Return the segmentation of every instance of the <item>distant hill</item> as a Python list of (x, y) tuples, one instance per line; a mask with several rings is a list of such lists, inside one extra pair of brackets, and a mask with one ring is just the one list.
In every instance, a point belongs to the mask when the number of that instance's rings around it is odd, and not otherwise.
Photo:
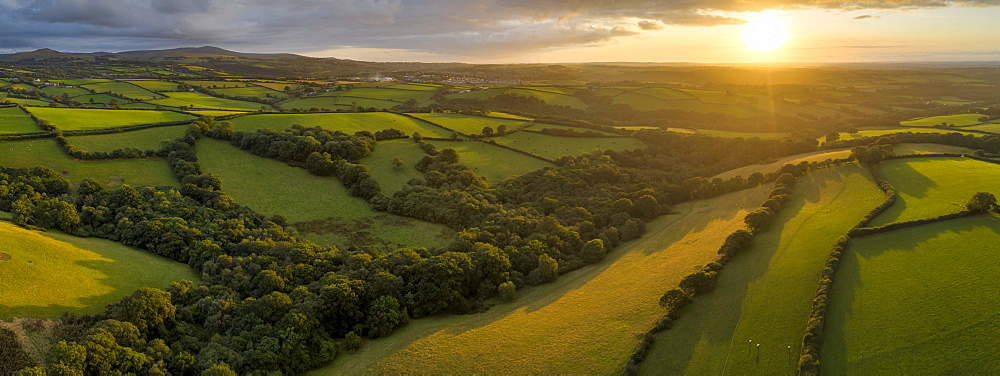
[(149, 60), (158, 58), (175, 57), (207, 57), (224, 58), (226, 57), (264, 60), (275, 59), (290, 59), (301, 58), (302, 56), (288, 53), (270, 54), (248, 53), (242, 53), (211, 46), (205, 46), (201, 47), (189, 47), (158, 50), (145, 50), (129, 51), (114, 53), (94, 53), (97, 54), (104, 54), (98, 56), (121, 58), (135, 60)]
[(22, 62), (48, 60), (72, 60), (86, 58), (85, 56), (74, 54), (70, 54), (61, 52), (46, 48), (35, 50), (36, 51), (13, 53), (15, 54), (0, 55), (0, 61), (7, 62)]

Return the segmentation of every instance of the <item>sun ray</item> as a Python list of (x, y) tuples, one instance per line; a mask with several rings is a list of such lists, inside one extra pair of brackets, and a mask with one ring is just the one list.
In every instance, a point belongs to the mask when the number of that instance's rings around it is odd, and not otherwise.
[(782, 46), (789, 36), (785, 29), (783, 19), (772, 16), (755, 16), (750, 19), (745, 28), (744, 37), (747, 46), (756, 51), (772, 51)]

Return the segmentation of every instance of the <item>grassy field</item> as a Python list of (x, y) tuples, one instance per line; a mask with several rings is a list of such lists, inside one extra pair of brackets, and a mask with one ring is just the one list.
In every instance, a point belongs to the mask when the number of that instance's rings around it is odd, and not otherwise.
[[(896, 133), (912, 132), (915, 133), (938, 133), (940, 134), (956, 132), (962, 132), (964, 128), (950, 128), (946, 129), (919, 127), (900, 128), (894, 127), (879, 127), (875, 129), (861, 129), (858, 133), (854, 134), (843, 132), (840, 133), (840, 140), (848, 140), (867, 137), (876, 137)], [(821, 143), (825, 141), (825, 136), (818, 138)]]
[[(713, 291), (697, 298), (694, 303), (679, 311), (680, 318), (674, 322), (672, 329), (661, 332), (641, 368), (643, 374), (660, 374), (719, 375), (726, 371), (738, 374), (762, 373), (777, 374), (793, 374), (796, 370), (800, 344), (817, 283), (817, 277), (837, 239), (871, 209), (879, 204), (882, 196), (864, 169), (856, 164), (821, 170), (799, 178), (793, 191), (791, 200), (776, 218), (773, 227), (757, 235), (751, 249), (735, 257), (721, 273)], [(865, 200), (876, 196), (878, 200)]]
[(668, 110), (674, 110), (678, 108), (669, 102), (659, 98), (634, 92), (627, 92), (614, 96), (611, 101), (616, 104), (624, 104), (636, 110), (645, 111)]
[(338, 105), (340, 97), (311, 97), (289, 100), (279, 104), (280, 107), (286, 109), (299, 109), (308, 110), (314, 108), (331, 110), (335, 110), (339, 108), (346, 109), (350, 106), (350, 102), (348, 102), (344, 105)]
[(126, 82), (115, 81), (115, 82), (98, 83), (94, 84), (84, 85), (84, 87), (98, 93), (114, 93), (118, 95), (139, 100), (143, 100), (163, 98), (163, 95), (149, 91), (139, 86)]
[(148, 90), (159, 91), (177, 91), (178, 84), (173, 82), (157, 80), (128, 80), (124, 82), (127, 82), (133, 84)]
[(213, 89), (211, 90), (218, 94), (223, 94), (228, 96), (247, 97), (252, 97), (260, 99), (282, 98), (286, 98), (289, 96), (282, 92), (270, 89), (266, 87), (253, 85), (253, 86), (235, 88)]
[(388, 113), (324, 113), (322, 114), (266, 114), (247, 116), (231, 120), (237, 131), (250, 131), (261, 129), (283, 130), (291, 128), (295, 124), (310, 128), (318, 126), (331, 131), (340, 131), (350, 134), (365, 130), (373, 132), (388, 129), (397, 129), (408, 135), (418, 131), (422, 136), (435, 137), (450, 137), (451, 133), (444, 129), (411, 119), (404, 116)]
[(912, 127), (930, 127), (944, 123), (952, 124), (956, 126), (972, 125), (980, 123), (979, 118), (983, 117), (983, 115), (977, 114), (962, 114), (958, 115), (939, 116), (908, 120), (900, 122), (900, 125)]
[(964, 204), (977, 192), (983, 191), (997, 194), (998, 182), (1000, 182), (1000, 165), (961, 158), (892, 159), (879, 165), (887, 180), (896, 187), (899, 197), (895, 203), (873, 221), (873, 226), (899, 221), (906, 221), (937, 216), (964, 210)]
[[(618, 136), (618, 134), (607, 132), (591, 129), (559, 125), (539, 123), (537, 123), (530, 129), (540, 131), (547, 129), (572, 130), (578, 132), (593, 132), (605, 135), (612, 136)], [(651, 129), (659, 129), (655, 127)], [(636, 129), (635, 127), (630, 129)]]
[(17, 107), (12, 107), (8, 108), (0, 108), (0, 134), (5, 133), (21, 133), (38, 132), (43, 131), (24, 111)]
[(822, 362), (824, 374), (994, 374), (1000, 366), (1000, 313), (995, 303), (1000, 299), (1000, 289), (990, 288), (1000, 276), (1000, 269), (996, 268), (996, 246), (1000, 241), (1000, 218), (976, 216), (873, 235), (855, 240), (843, 257), (833, 288), (823, 347)]
[(71, 98), (74, 99), (72, 100), (85, 104), (83, 105), (98, 104), (105, 104), (103, 105), (111, 104), (112, 102), (120, 104), (126, 101), (107, 94), (87, 94)]
[[(421, 173), (414, 168), (415, 163), (426, 155), (413, 140), (404, 139), (402, 140), (390, 140), (377, 143), (374, 151), (366, 157), (362, 158), (360, 162), (369, 168), (382, 189), (383, 194), (390, 196), (404, 186), (411, 179), (424, 177)], [(397, 169), (391, 161), (397, 157), (404, 161), (403, 166)]]
[(115, 186), (122, 183), (133, 185), (159, 185), (178, 186), (177, 181), (169, 169), (165, 160), (159, 159), (96, 161), (75, 161), (65, 154), (52, 138), (31, 140), (0, 142), (0, 164), (9, 167), (25, 167), (46, 166), (62, 173), (64, 177), (75, 183), (90, 178), (108, 186)]
[(625, 244), (610, 253), (604, 261), (561, 276), (555, 282), (522, 291), (513, 303), (498, 304), (485, 313), (473, 315), (440, 315), (416, 320), (387, 337), (372, 341), (358, 353), (339, 357), (334, 363), (310, 374), (317, 375), (378, 374), (619, 374), (642, 333), (646, 332), (663, 313), (657, 302), (664, 291), (676, 286), (680, 279), (716, 258), (716, 251), (727, 235), (743, 226), (742, 219), (747, 209), (759, 206), (770, 187), (766, 186), (705, 200), (688, 202), (674, 207), (675, 214), (661, 217), (647, 224), (647, 233), (641, 238)]
[(110, 151), (127, 147), (133, 147), (142, 150), (160, 150), (162, 142), (174, 139), (183, 136), (187, 127), (185, 126), (167, 126), (126, 132), (94, 135), (72, 136), (67, 137), (69, 143), (79, 150), (94, 152), (103, 151)]
[(60, 96), (66, 94), (71, 97), (88, 94), (91, 92), (82, 88), (76, 87), (72, 88), (52, 86), (48, 86), (41, 89), (40, 91), (47, 94), (55, 96)]
[(470, 168), (478, 174), (483, 176), (491, 183), (495, 183), (536, 170), (547, 167), (555, 166), (547, 162), (489, 144), (478, 142), (444, 141), (429, 141), (439, 150), (447, 148), (455, 149), (459, 153), (460, 162)]
[(20, 98), (6, 97), (0, 102), (4, 101), (16, 104), (20, 104), (26, 106), (47, 106), (51, 103), (45, 101), (33, 99), (26, 99)]
[[(431, 99), (433, 92), (429, 91), (398, 90), (386, 88), (358, 88), (347, 91), (337, 91), (326, 93), (323, 95), (357, 97), (400, 102), (405, 102), (413, 98), (417, 103), (429, 101)], [(349, 101), (345, 97), (341, 102)]]
[(171, 111), (129, 110), (85, 109), (61, 108), (36, 108), (29, 109), (36, 117), (48, 121), (58, 129), (65, 130), (95, 129), (152, 123), (192, 120), (196, 117)]
[(271, 107), (261, 103), (233, 100), (215, 97), (198, 92), (174, 92), (165, 94), (169, 98), (149, 101), (149, 103), (178, 107), (184, 106), (196, 108), (207, 109), (237, 110), (256, 111), (263, 107), (270, 109)]
[(336, 108), (347, 108), (352, 109), (356, 107), (383, 109), (390, 109), (403, 103), (387, 100), (366, 98), (350, 96), (336, 96), (338, 105)]
[(433, 91), (440, 87), (439, 85), (427, 84), (407, 83), (405, 84), (397, 84), (389, 86), (388, 88), (395, 89), (412, 90), (429, 91)]
[(559, 137), (527, 132), (518, 132), (507, 136), (493, 138), (497, 143), (551, 159), (556, 159), (563, 156), (572, 155), (577, 155), (597, 150), (631, 150), (645, 148), (645, 144), (635, 138), (591, 138), (569, 137)]
[(203, 172), (221, 175), (224, 190), (239, 202), (267, 215), (281, 214), (287, 218), (289, 224), (298, 230), (307, 238), (321, 244), (342, 246), (363, 245), (438, 247), (446, 245), (454, 232), (443, 226), (413, 219), (375, 212), (365, 200), (348, 195), (346, 187), (336, 178), (315, 176), (303, 169), (289, 166), (280, 161), (259, 157), (235, 147), (224, 141), (204, 138), (198, 141), (196, 150)]
[(165, 288), (172, 281), (186, 280), (199, 281), (198, 274), (186, 265), (108, 240), (93, 238), (81, 238), (59, 233), (31, 231), (0, 221), (0, 252), (10, 256), (9, 260), (0, 262), (4, 277), (0, 279), (0, 320), (10, 320), (15, 317), (55, 318), (67, 311), (79, 314), (101, 312), (107, 304), (114, 303), (141, 287)]
[(988, 132), (995, 133), (1000, 133), (1000, 123), (989, 123), (991, 124), (986, 124), (967, 127), (961, 128), (964, 129), (975, 130)]
[(67, 80), (52, 80), (52, 82), (57, 82), (66, 85), (70, 85), (77, 86), (89, 84), (111, 82), (114, 80), (106, 79), (69, 79)]
[(253, 85), (247, 82), (235, 81), (216, 81), (194, 80), (189, 81), (183, 81), (186, 85), (205, 88), (212, 89), (221, 88), (225, 88), (244, 87), (251, 86)]
[(566, 106), (578, 109), (583, 109), (588, 108), (586, 104), (578, 98), (573, 96), (551, 92), (551, 91), (538, 90), (519, 88), (514, 88), (506, 91), (505, 93), (521, 96), (532, 97), (537, 98), (551, 105)]
[(500, 125), (504, 125), (509, 132), (527, 126), (529, 122), (521, 120), (509, 120), (456, 114), (442, 113), (414, 113), (410, 115), (435, 123), (464, 134), (481, 134), (484, 127), (491, 127), (495, 132)]
[(292, 82), (282, 82), (278, 81), (274, 82), (252, 82), (253, 85), (265, 87), (274, 90), (283, 92), (286, 87), (293, 89), (296, 89), (304, 85), (298, 83)]
[[(744, 132), (728, 131), (705, 129), (697, 129), (695, 133), (718, 137), (733, 138), (763, 138), (774, 139), (791, 137), (791, 133), (785, 132)], [(680, 133), (689, 133), (683, 131)]]

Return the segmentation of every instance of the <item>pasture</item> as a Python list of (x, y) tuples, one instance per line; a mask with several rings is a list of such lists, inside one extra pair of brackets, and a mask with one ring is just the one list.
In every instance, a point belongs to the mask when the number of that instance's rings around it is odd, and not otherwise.
[[(373, 152), (359, 161), (368, 167), (373, 177), (379, 184), (384, 195), (389, 196), (399, 190), (410, 180), (415, 178), (422, 179), (423, 175), (414, 168), (415, 163), (427, 155), (413, 140), (404, 139), (400, 140), (393, 140), (381, 141), (377, 143)], [(398, 168), (391, 162), (398, 157), (403, 161), (403, 165)]]
[(177, 89), (179, 85), (178, 83), (166, 81), (158, 80), (128, 80), (124, 81), (140, 87), (146, 89), (146, 90), (163, 92), (164, 91), (178, 91)]
[(435, 137), (450, 137), (451, 133), (444, 129), (403, 116), (390, 113), (376, 112), (374, 113), (330, 113), (308, 114), (263, 114), (239, 117), (230, 121), (234, 124), (235, 130), (249, 132), (259, 129), (284, 130), (289, 129), (296, 124), (310, 128), (319, 126), (324, 129), (332, 131), (339, 131), (350, 134), (360, 131), (369, 131), (374, 132), (387, 129), (398, 129), (408, 136), (415, 132), (419, 132), (422, 136)]
[(485, 177), (487, 181), (494, 184), (515, 176), (522, 175), (546, 167), (555, 167), (550, 163), (486, 143), (469, 141), (464, 142), (458, 141), (428, 141), (439, 150), (447, 148), (455, 149), (459, 155), (459, 163), (465, 165), (481, 176)]
[(1000, 365), (1000, 312), (995, 304), (1000, 298), (1000, 289), (990, 288), (1000, 276), (1000, 269), (996, 268), (997, 246), (1000, 241), (1000, 218), (980, 215), (872, 235), (854, 240), (842, 259), (832, 290), (822, 356), (822, 373), (827, 374), (992, 374)]
[(254, 85), (263, 87), (282, 92), (287, 88), (293, 89), (293, 90), (301, 88), (303, 85), (299, 83), (294, 82), (278, 81), (271, 82), (259, 81), (250, 82)]
[[(905, 127), (901, 128), (895, 127), (876, 127), (872, 128), (861, 129), (855, 134), (844, 132), (839, 132), (840, 140), (849, 140), (867, 137), (877, 137), (890, 134), (910, 132), (915, 133), (932, 133), (943, 134), (957, 132), (962, 133), (964, 128), (937, 128), (915, 127)], [(817, 138), (821, 143), (825, 141), (825, 136)], [(978, 134), (973, 134), (977, 136)]]
[(157, 159), (94, 161), (76, 161), (67, 156), (57, 144), (54, 139), (36, 139), (30, 140), (0, 142), (0, 164), (9, 167), (28, 167), (45, 166), (53, 169), (72, 182), (77, 183), (87, 178), (91, 178), (110, 187), (126, 183), (134, 186), (141, 185), (154, 185), (177, 186), (177, 182), (164, 159)]
[(139, 86), (127, 82), (119, 81), (99, 83), (84, 85), (84, 87), (98, 93), (113, 93), (122, 96), (139, 100), (145, 100), (163, 98), (164, 96), (147, 90)]
[(933, 217), (964, 210), (964, 204), (977, 192), (983, 191), (997, 194), (997, 188), (1000, 181), (1000, 165), (963, 158), (922, 158), (920, 159), (901, 159), (882, 162), (879, 167), (886, 178), (897, 190), (899, 196), (896, 202), (874, 220), (871, 225), (876, 226), (899, 221), (906, 221)]
[[(107, 94), (87, 94), (71, 98), (73, 100), (77, 102), (83, 103), (85, 105), (97, 104), (104, 105), (108, 105), (112, 103), (120, 104), (127, 101)], [(90, 107), (96, 107), (95, 105)]]
[(950, 125), (961, 126), (980, 124), (979, 118), (983, 117), (983, 115), (977, 114), (960, 114), (958, 115), (936, 116), (909, 120), (900, 122), (900, 125), (910, 127), (931, 127), (945, 123)]
[[(398, 90), (389, 88), (357, 88), (346, 91), (335, 91), (323, 94), (324, 95), (367, 98), (381, 100), (398, 102), (402, 103), (412, 99), (419, 103), (428, 101), (431, 99), (433, 91)], [(345, 98), (342, 102), (348, 99)]]
[(18, 104), (26, 106), (47, 106), (51, 103), (46, 101), (33, 99), (27, 99), (19, 98), (7, 97), (0, 100), (0, 102), (10, 102), (8, 103)]
[(0, 108), (0, 134), (9, 133), (21, 133), (40, 132), (43, 130), (38, 127), (34, 120), (29, 117), (27, 113), (17, 107), (10, 107), (6, 108)]
[(255, 86), (250, 86), (234, 88), (224, 88), (212, 89), (212, 92), (233, 97), (251, 97), (265, 100), (274, 98), (281, 99), (286, 98), (289, 96), (283, 92), (270, 89), (266, 87), (253, 85)]
[[(294, 99), (280, 103), (279, 107), (286, 109), (294, 109), (309, 110), (314, 108), (319, 109), (333, 110), (340, 109), (348, 109), (350, 106), (350, 101), (343, 105), (339, 105), (340, 98), (331, 96), (315, 96), (313, 97), (309, 97)], [(391, 105), (395, 106), (396, 104)]]
[(511, 119), (503, 119), (446, 113), (414, 113), (409, 115), (411, 115), (431, 122), (464, 134), (482, 134), (484, 127), (490, 127), (496, 132), (499, 126), (504, 125), (509, 132), (525, 127), (531, 123), (527, 121)]
[(727, 236), (743, 226), (742, 219), (749, 209), (762, 204), (770, 185), (705, 200), (693, 201), (677, 205), (673, 214), (663, 216), (647, 224), (647, 233), (641, 238), (621, 245), (600, 262), (560, 276), (554, 282), (520, 291), (515, 302), (498, 304), (485, 313), (470, 315), (441, 315), (415, 320), (387, 337), (373, 340), (358, 353), (339, 357), (328, 367), (313, 371), (310, 375), (376, 374), (619, 374), (640, 338), (638, 334), (646, 332), (663, 313), (657, 302), (664, 291), (677, 286), (680, 279), (715, 259), (717, 250)]
[(189, 108), (206, 109), (238, 110), (243, 111), (259, 111), (262, 107), (268, 109), (272, 108), (265, 104), (253, 102), (234, 100), (215, 97), (198, 92), (172, 92), (163, 94), (168, 98), (148, 101), (148, 103), (156, 104), (166, 106), (180, 107), (184, 106)]
[(593, 138), (571, 137), (560, 137), (534, 133), (518, 132), (507, 136), (492, 138), (499, 144), (521, 150), (553, 160), (563, 156), (578, 155), (598, 150), (613, 150), (620, 151), (644, 148), (645, 144), (634, 138)]
[(53, 231), (45, 232), (30, 231), (5, 222), (0, 222), (0, 251), (9, 256), (8, 260), (0, 261), (4, 276), (0, 280), (0, 320), (6, 321), (19, 317), (57, 318), (63, 313), (88, 314), (101, 312), (107, 304), (114, 303), (141, 287), (166, 288), (172, 281), (187, 280), (199, 282), (199, 274), (186, 265), (137, 249), (113, 241), (95, 238), (81, 238)]
[(680, 310), (672, 328), (659, 334), (640, 370), (647, 374), (722, 374), (726, 371), (738, 374), (757, 373), (791, 374), (796, 371), (802, 334), (809, 314), (818, 276), (836, 240), (881, 202), (882, 195), (861, 165), (854, 164), (818, 171), (798, 178), (790, 201), (775, 219), (771, 227), (757, 235), (751, 248), (733, 258), (721, 272), (713, 291), (695, 298), (694, 303)]
[(186, 126), (166, 126), (132, 131), (106, 134), (71, 136), (66, 137), (69, 143), (79, 150), (94, 152), (108, 152), (126, 147), (132, 147), (141, 150), (160, 150), (162, 142), (175, 139), (185, 134)]
[(60, 130), (74, 130), (97, 129), (142, 124), (194, 120), (194, 116), (171, 111), (139, 110), (80, 109), (74, 108), (51, 108), (33, 107), (28, 110), (37, 117), (47, 121)]
[(372, 245), (386, 247), (406, 246), (427, 247), (440, 247), (447, 244), (454, 232), (443, 226), (410, 218), (377, 212), (363, 199), (349, 195), (346, 187), (335, 177), (322, 177), (313, 175), (304, 169), (288, 166), (283, 162), (254, 155), (220, 140), (203, 138), (197, 142), (196, 151), (203, 172), (217, 174), (222, 178), (224, 191), (230, 195), (238, 202), (266, 215), (280, 214), (286, 217), (290, 227), (297, 229), (303, 237), (323, 245), (352, 246)]
[(71, 88), (67, 87), (51, 86), (45, 86), (40, 91), (46, 94), (54, 96), (61, 96), (65, 94), (71, 97), (88, 94), (91, 92), (83, 88), (75, 87)]

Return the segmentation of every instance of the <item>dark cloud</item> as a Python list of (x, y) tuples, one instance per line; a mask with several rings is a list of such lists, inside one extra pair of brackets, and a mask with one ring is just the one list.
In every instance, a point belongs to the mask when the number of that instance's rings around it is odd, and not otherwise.
[(880, 18), (879, 16), (867, 15), (861, 15), (851, 18), (855, 20), (871, 19), (876, 18)]
[(525, 49), (545, 49), (604, 43), (666, 25), (703, 26), (743, 24), (745, 20), (720, 15), (719, 12), (745, 12), (772, 9), (816, 8), (850, 10), (960, 6), (998, 6), (1000, 0), (617, 0), (305, 0), (284, 1), (264, 0), (0, 0), (0, 43), (0, 48), (15, 49), (48, 47), (68, 51), (121, 51), (135, 49), (207, 45), (264, 52), (305, 52), (345, 47), (406, 49), (427, 53), (461, 56), (498, 56)]

